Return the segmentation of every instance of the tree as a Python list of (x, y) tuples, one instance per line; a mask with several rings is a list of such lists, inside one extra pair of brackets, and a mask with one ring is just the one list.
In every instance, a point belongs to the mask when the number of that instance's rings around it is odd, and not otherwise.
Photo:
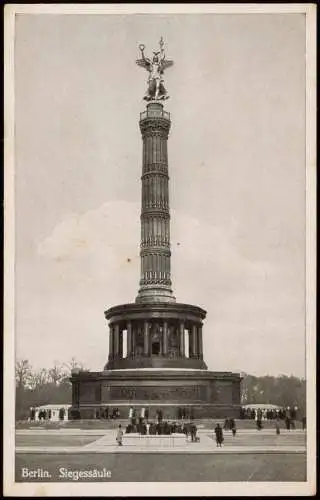
[(251, 404), (268, 403), (282, 406), (299, 407), (303, 414), (306, 410), (306, 384), (305, 380), (292, 376), (281, 375), (276, 377), (268, 375), (260, 377), (244, 374), (241, 389), (241, 404)]
[(29, 362), (28, 360), (24, 359), (20, 360), (17, 360), (15, 364), (15, 370), (16, 386), (19, 388), (26, 388), (30, 382), (32, 378), (32, 367)]
[(44, 384), (48, 383), (49, 377), (49, 370), (45, 368), (41, 368), (41, 369), (33, 373), (31, 381), (32, 386), (31, 384), (32, 389), (36, 389), (41, 386), (46, 385)]
[(55, 362), (53, 367), (48, 371), (48, 381), (56, 386), (61, 384), (68, 376), (68, 374), (63, 366), (64, 365), (59, 364)]
[(26, 409), (26, 402), (27, 398), (26, 396), (30, 387), (32, 383), (33, 373), (32, 367), (27, 359), (16, 360), (15, 367), (16, 389), (16, 414), (17, 418), (22, 418), (25, 413)]
[(30, 407), (48, 404), (71, 404), (72, 394), (70, 378), (71, 370), (77, 368), (84, 371), (84, 365), (73, 357), (70, 362), (66, 364), (60, 364), (56, 361), (51, 369), (42, 368), (37, 371), (33, 370), (28, 360), (18, 360), (16, 363), (16, 419), (18, 420), (26, 418), (29, 415)]
[(67, 370), (69, 375), (71, 375), (72, 370), (77, 369), (78, 369), (81, 371), (85, 371), (86, 369), (83, 364), (84, 363), (78, 362), (73, 356), (70, 361), (64, 364), (64, 366)]

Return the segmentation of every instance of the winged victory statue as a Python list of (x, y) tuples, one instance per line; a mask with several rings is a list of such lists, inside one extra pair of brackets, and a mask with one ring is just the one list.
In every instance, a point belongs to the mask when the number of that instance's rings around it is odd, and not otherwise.
[(166, 90), (164, 86), (164, 71), (173, 65), (173, 61), (165, 59), (164, 42), (162, 36), (159, 43), (160, 47), (160, 51), (153, 51), (153, 56), (152, 60), (144, 56), (145, 45), (141, 44), (139, 46), (141, 53), (141, 58), (135, 61), (137, 65), (144, 68), (148, 71), (149, 75), (147, 83), (148, 87), (144, 99), (148, 101), (157, 100), (164, 100), (169, 98)]

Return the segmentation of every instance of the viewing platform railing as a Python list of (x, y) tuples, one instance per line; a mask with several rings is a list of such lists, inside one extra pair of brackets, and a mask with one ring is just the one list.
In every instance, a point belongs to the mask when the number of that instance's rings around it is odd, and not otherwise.
[(149, 109), (145, 111), (140, 113), (140, 120), (142, 120), (146, 118), (152, 118), (156, 117), (156, 118), (160, 117), (170, 120), (170, 113), (161, 109), (153, 109), (151, 110)]

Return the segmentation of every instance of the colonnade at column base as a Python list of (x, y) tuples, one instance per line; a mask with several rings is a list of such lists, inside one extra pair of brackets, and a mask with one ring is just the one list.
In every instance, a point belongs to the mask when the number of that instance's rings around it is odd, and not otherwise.
[(206, 311), (194, 305), (173, 302), (157, 301), (155, 295), (149, 300), (115, 306), (105, 312), (105, 316), (109, 323), (109, 355), (105, 369), (111, 369), (149, 367), (173, 367), (206, 369), (206, 365), (203, 360), (202, 329), (203, 321), (206, 315)]

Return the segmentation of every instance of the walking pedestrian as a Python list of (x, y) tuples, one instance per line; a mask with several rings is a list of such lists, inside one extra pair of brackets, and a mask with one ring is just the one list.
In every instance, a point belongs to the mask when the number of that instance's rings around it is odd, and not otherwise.
[(222, 445), (223, 439), (224, 441), (223, 434), (223, 430), (219, 423), (218, 422), (215, 428), (216, 442), (217, 447), (221, 447)]
[(237, 429), (236, 431), (236, 424), (234, 419), (232, 418), (230, 421), (230, 425), (232, 432), (233, 437), (235, 437)]

